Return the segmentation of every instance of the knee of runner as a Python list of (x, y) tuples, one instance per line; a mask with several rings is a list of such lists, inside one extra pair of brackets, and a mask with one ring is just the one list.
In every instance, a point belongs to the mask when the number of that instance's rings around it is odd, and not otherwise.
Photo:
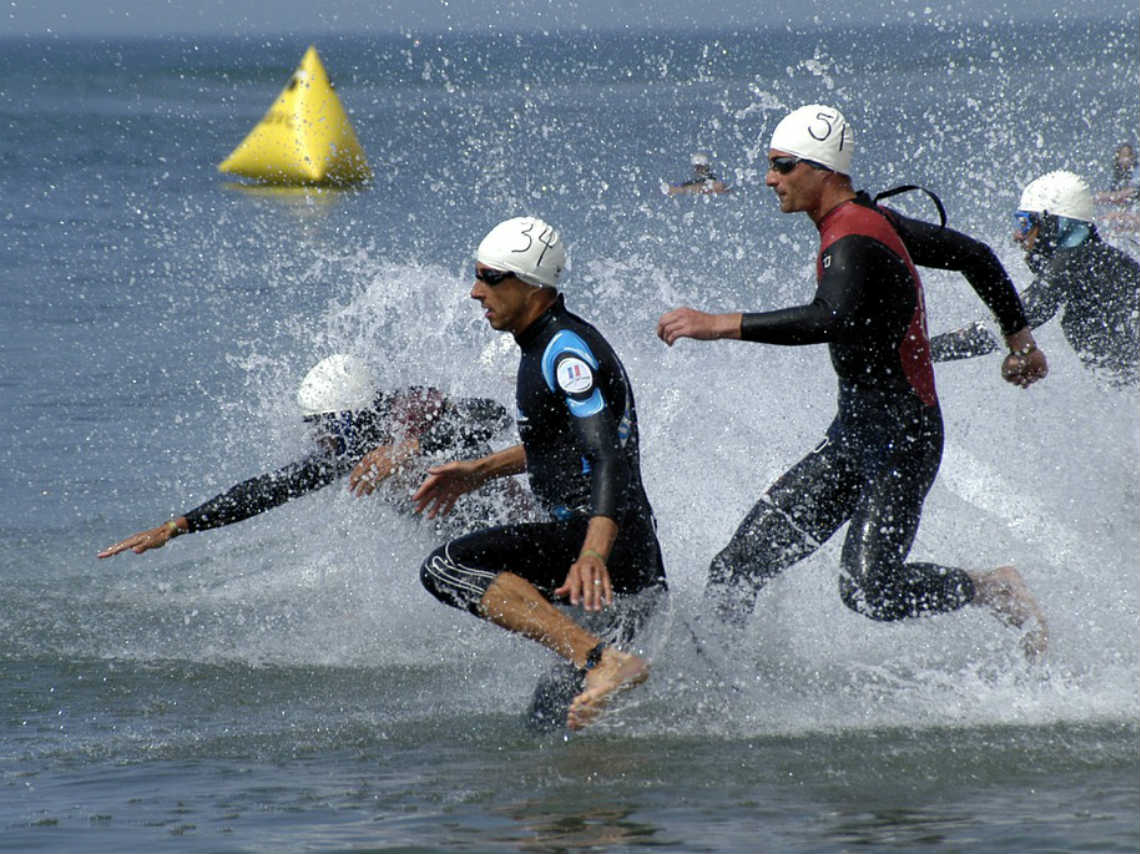
[(874, 620), (888, 622), (903, 619), (916, 613), (914, 608), (892, 596), (892, 592), (866, 580), (862, 584), (858, 583), (845, 573), (839, 576), (839, 594), (845, 606), (856, 613)]
[(443, 576), (438, 570), (440, 563), (446, 560), (446, 552), (442, 546), (433, 551), (422, 563), (420, 569), (420, 577), (421, 583), (426, 590), (438, 599), (446, 602), (446, 598), (441, 593), (441, 580)]
[(736, 573), (734, 569), (734, 563), (733, 556), (730, 551), (731, 545), (716, 555), (710, 564), (707, 579), (709, 587), (718, 587), (730, 585), (735, 579)]
[(459, 564), (450, 557), (447, 544), (437, 548), (424, 560), (420, 570), (420, 580), (425, 589), (441, 602), (449, 606), (469, 611), (477, 616), (481, 616), (479, 605), (486, 590), (493, 578), (487, 578), (487, 573), (472, 573), (470, 569)]

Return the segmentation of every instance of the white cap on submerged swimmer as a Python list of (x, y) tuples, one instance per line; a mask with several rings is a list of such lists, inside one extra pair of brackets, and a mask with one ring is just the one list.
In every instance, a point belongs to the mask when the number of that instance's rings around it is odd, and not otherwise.
[(476, 252), (476, 261), (495, 270), (509, 271), (527, 283), (538, 286), (556, 286), (560, 275), (566, 264), (566, 254), (558, 231), (537, 217), (517, 217), (499, 223), (483, 238)]
[(691, 165), (696, 166), (710, 166), (710, 159), (708, 154), (703, 152), (696, 152), (691, 155)]
[(854, 132), (841, 112), (835, 108), (814, 104), (801, 107), (789, 114), (779, 122), (772, 135), (770, 148), (818, 163), (840, 174), (849, 175), (854, 144)]
[(1026, 186), (1021, 196), (1019, 210), (1035, 213), (1047, 213), (1053, 215), (1086, 222), (1092, 222), (1094, 214), (1093, 199), (1088, 186), (1084, 179), (1072, 172), (1064, 170), (1057, 170), (1039, 177)]
[(376, 397), (378, 388), (371, 370), (363, 360), (346, 354), (335, 354), (322, 360), (309, 371), (300, 385), (297, 395), (298, 402), (305, 416), (320, 415), (328, 413), (363, 410), (372, 406)]

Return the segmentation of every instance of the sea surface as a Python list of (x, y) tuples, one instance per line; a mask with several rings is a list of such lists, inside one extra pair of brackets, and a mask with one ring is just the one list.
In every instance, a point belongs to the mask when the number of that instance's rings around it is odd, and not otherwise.
[[(215, 170), (278, 96), (311, 40), (301, 37), (139, 40), (2, 39), (0, 47), (0, 849), (28, 851), (1122, 851), (1140, 849), (1140, 394), (1110, 387), (1082, 367), (1053, 321), (1037, 333), (1053, 370), (1028, 392), (1001, 382), (997, 356), (938, 366), (948, 445), (912, 555), (972, 569), (1017, 564), (1048, 613), (1053, 644), (1038, 666), (1021, 658), (1018, 634), (978, 609), (897, 624), (877, 624), (845, 610), (836, 594), (840, 537), (766, 587), (744, 639), (713, 667), (691, 641), (707, 564), (766, 486), (819, 440), (833, 413), (835, 386), (825, 349), (683, 342), (668, 350), (653, 335), (657, 316), (683, 303), (712, 310), (779, 308), (811, 298), (817, 234), (805, 216), (782, 216), (762, 180), (768, 137), (783, 113), (806, 102), (838, 104), (857, 130), (856, 184), (875, 190), (916, 182), (941, 195), (953, 225), (989, 241), (1021, 287), (1030, 277), (1009, 236), (1020, 187), (1046, 170), (1072, 168), (1104, 187), (1114, 146), (1137, 135), (1140, 112), (1140, 19), (1133, 5), (1118, 19), (951, 23), (934, 11), (881, 26), (740, 31), (350, 36), (314, 40), (376, 175), (370, 187), (348, 192), (251, 188)], [(442, 534), (400, 511), (393, 491), (358, 500), (340, 483), (236, 526), (181, 538), (160, 551), (97, 561), (96, 551), (305, 452), (295, 388), (311, 364), (337, 350), (362, 354), (388, 385), (434, 384), (450, 393), (512, 401), (515, 352), (468, 300), (473, 246), (501, 218), (534, 213), (561, 227), (572, 258), (563, 286), (570, 307), (594, 320), (620, 352), (636, 386), (645, 468), (673, 591), (670, 611), (646, 641), (654, 675), (584, 734), (532, 734), (522, 715), (549, 653), (437, 602), (419, 587), (417, 567)], [(931, 270), (925, 277), (932, 332), (985, 318), (985, 309), (961, 278)], [(687, 178), (691, 152), (703, 149), (736, 192), (720, 198), (666, 198), (663, 184)], [(909, 213), (935, 218), (931, 203), (918, 194), (897, 201)], [(1109, 231), (1108, 239), (1136, 255), (1136, 235)]]

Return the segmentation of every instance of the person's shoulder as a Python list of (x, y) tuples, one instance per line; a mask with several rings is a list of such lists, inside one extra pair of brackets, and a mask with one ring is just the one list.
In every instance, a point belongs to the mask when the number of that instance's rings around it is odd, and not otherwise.
[(1133, 255), (1121, 248), (1105, 240), (1098, 235), (1095, 241), (1090, 241), (1090, 254), (1113, 260), (1121, 267), (1128, 267), (1129, 271), (1140, 275), (1140, 261)]
[(847, 237), (869, 237), (877, 239), (886, 234), (895, 235), (897, 227), (892, 217), (888, 215), (889, 211), (872, 203), (867, 205), (861, 198), (855, 198), (838, 205), (826, 215), (821, 222), (821, 236), (825, 245)]
[(589, 321), (569, 311), (565, 311), (560, 318), (561, 322), (555, 328), (543, 348), (543, 363), (549, 365), (568, 357), (581, 356), (596, 366), (604, 362), (612, 349), (604, 335)]

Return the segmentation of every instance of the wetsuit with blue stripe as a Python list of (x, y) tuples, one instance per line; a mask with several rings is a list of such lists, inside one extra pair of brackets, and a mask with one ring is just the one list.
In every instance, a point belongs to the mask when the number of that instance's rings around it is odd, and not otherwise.
[(570, 567), (577, 560), (591, 516), (606, 516), (616, 523), (619, 531), (606, 565), (616, 594), (631, 594), (666, 584), (652, 510), (643, 487), (640, 470), (638, 426), (632, 391), (625, 369), (607, 341), (593, 326), (566, 309), (562, 295), (516, 339), (521, 349), (516, 392), (518, 428), (524, 449), (530, 486), (552, 521), (494, 527), (452, 541), (433, 552), (424, 563), (420, 574), (425, 587), (443, 602), (481, 616), (479, 605), (484, 593), (500, 572), (509, 571), (528, 580), (547, 598), (564, 582)]
[[(931, 361), (922, 286), (915, 264), (954, 269), (984, 257), (973, 241), (956, 232), (908, 220), (875, 205), (862, 193), (838, 206), (819, 221), (821, 243), (817, 264), (817, 291), (811, 304), (781, 310), (743, 315), (740, 337), (745, 340), (785, 345), (828, 344), (839, 387), (837, 415), (820, 444), (778, 480), (748, 514), (725, 549), (712, 562), (705, 596), (724, 621), (740, 624), (750, 615), (760, 588), (779, 572), (814, 552), (844, 523), (850, 523), (841, 556), (840, 596), (848, 607), (875, 620), (892, 620), (954, 610), (972, 601), (975, 591), (970, 578), (962, 569), (905, 561), (919, 524), (923, 501), (938, 471), (943, 445), (943, 428)], [(970, 280), (1011, 333), (1025, 326), (1024, 312), (1007, 276), (982, 272)]]

